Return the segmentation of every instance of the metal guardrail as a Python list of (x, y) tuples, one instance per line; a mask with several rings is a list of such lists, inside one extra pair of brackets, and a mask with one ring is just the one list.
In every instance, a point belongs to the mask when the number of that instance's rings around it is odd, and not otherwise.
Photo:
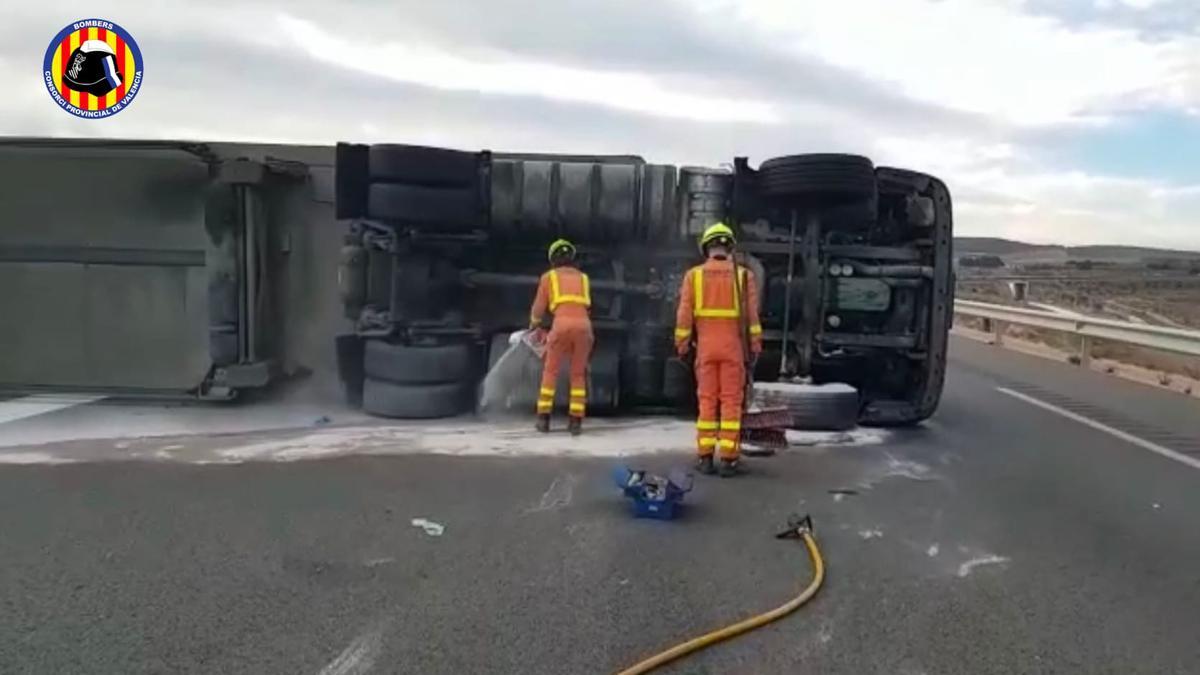
[(1070, 274), (999, 274), (993, 275), (964, 273), (960, 271), (957, 277), (957, 282), (976, 283), (1022, 281), (1031, 281), (1083, 283), (1127, 283), (1150, 282), (1185, 282), (1200, 283), (1200, 276), (1186, 272), (1161, 273), (1087, 274), (1074, 273)]
[(1002, 342), (1004, 327), (1009, 324), (1019, 325), (1049, 330), (1080, 336), (1080, 356), (1086, 362), (1090, 357), (1092, 339), (1098, 339), (1193, 356), (1200, 356), (1200, 331), (1162, 327), (1062, 313), (963, 300), (956, 300), (954, 306), (955, 314), (980, 318), (991, 324), (990, 329), (998, 343)]

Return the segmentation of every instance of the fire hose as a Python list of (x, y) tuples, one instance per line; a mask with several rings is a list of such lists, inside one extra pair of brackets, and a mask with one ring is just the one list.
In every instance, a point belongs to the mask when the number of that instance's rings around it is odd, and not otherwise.
[(825, 574), (824, 562), (814, 536), (811, 518), (806, 516), (802, 519), (791, 519), (788, 529), (775, 536), (781, 539), (801, 539), (805, 545), (812, 565), (813, 575), (808, 585), (795, 597), (779, 607), (689, 640), (646, 659), (622, 671), (617, 675), (641, 675), (692, 653), (766, 625), (791, 614), (814, 597), (823, 582)]

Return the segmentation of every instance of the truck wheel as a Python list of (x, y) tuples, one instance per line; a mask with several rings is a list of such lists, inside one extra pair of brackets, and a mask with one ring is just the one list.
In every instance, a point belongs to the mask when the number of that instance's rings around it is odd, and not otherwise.
[(873, 164), (870, 159), (861, 156), (840, 154), (807, 154), (781, 157), (767, 160), (760, 165), (758, 179), (761, 193), (766, 197), (790, 198), (814, 202), (819, 205), (825, 205), (859, 201), (874, 202), (877, 197), (877, 184)]
[(476, 191), (472, 188), (444, 188), (384, 183), (373, 183), (368, 188), (368, 216), (375, 219), (420, 224), (435, 224), (470, 229), (479, 217)]
[(860, 403), (858, 391), (849, 385), (837, 383), (815, 385), (777, 382), (773, 383), (756, 383), (754, 387), (756, 402), (762, 407), (786, 407), (792, 415), (794, 429), (821, 431), (842, 431), (855, 427), (858, 419)]
[(460, 382), (473, 379), (475, 354), (471, 346), (466, 344), (452, 344), (432, 346), (413, 346), (390, 343), (382, 340), (368, 340), (365, 347), (364, 370), (367, 378), (399, 384), (413, 385)]
[(668, 404), (688, 413), (694, 412), (697, 406), (696, 393), (696, 385), (692, 365), (672, 356), (664, 361), (663, 386), (663, 397)]
[(479, 179), (480, 154), (441, 148), (395, 144), (370, 145), (368, 161), (369, 176), (372, 181), (408, 183), (427, 186), (456, 187), (473, 187)]
[(367, 164), (368, 146), (358, 144), (338, 143), (335, 152), (335, 219), (350, 219), (363, 217), (366, 212), (368, 173)]
[(429, 419), (454, 416), (466, 412), (470, 407), (472, 386), (466, 382), (420, 385), (407, 385), (382, 381), (369, 377), (364, 381), (363, 398), (363, 409), (370, 414), (385, 417), (404, 419)]

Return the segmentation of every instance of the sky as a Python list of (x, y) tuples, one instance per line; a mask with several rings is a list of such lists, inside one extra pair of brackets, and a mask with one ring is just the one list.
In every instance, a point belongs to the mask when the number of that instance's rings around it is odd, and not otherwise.
[[(879, 165), (904, 167), (937, 175), (948, 183), (954, 199), (957, 234), (1065, 244), (1128, 244), (1200, 250), (1200, 2), (1189, 0), (449, 0), (245, 0), (34, 2), (11, 0), (0, 26), (0, 72), (7, 81), (0, 104), (0, 135), (216, 140), (327, 144), (338, 141), (411, 143), (507, 151), (638, 154), (653, 162), (716, 166), (746, 155), (753, 165), (773, 156), (810, 152), (847, 152), (868, 155)], [(131, 32), (146, 60), (142, 88), (128, 109), (104, 120), (80, 120), (57, 108), (41, 81), (42, 60), (47, 44), (65, 25), (85, 17), (112, 20)]]

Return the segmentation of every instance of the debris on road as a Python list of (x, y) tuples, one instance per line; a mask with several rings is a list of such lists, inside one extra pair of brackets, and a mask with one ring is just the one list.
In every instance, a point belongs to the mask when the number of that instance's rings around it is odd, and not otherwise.
[(847, 431), (808, 431), (789, 429), (786, 432), (787, 445), (793, 446), (818, 447), (833, 446), (856, 446), (881, 444), (886, 440), (888, 435), (885, 430), (866, 428), (857, 428)]
[(857, 490), (846, 488), (837, 488), (828, 490), (828, 493), (834, 496), (834, 501), (841, 501), (846, 496), (855, 496), (859, 494)]
[(537, 506), (528, 509), (526, 513), (538, 512), (563, 508), (570, 505), (578, 479), (576, 475), (568, 473), (556, 476), (549, 487), (542, 495)]
[(875, 466), (870, 469), (867, 476), (857, 483), (857, 487), (863, 490), (870, 490), (883, 481), (893, 478), (902, 478), (922, 482), (941, 480), (941, 476), (933, 472), (929, 466), (916, 462), (895, 457), (891, 453), (885, 452), (886, 462), (883, 466)]
[(441, 537), (445, 529), (443, 525), (437, 523), (423, 518), (416, 518), (411, 521), (412, 526), (422, 528), (428, 536)]

